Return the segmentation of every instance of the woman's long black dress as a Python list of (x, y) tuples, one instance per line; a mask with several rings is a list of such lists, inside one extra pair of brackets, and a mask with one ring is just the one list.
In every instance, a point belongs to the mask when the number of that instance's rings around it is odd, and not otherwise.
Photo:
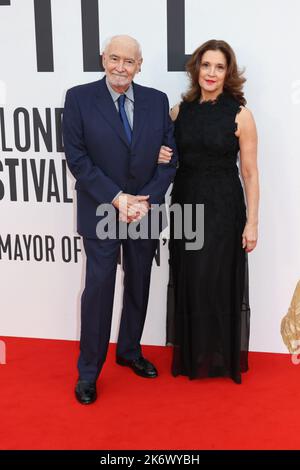
[(237, 165), (239, 142), (235, 134), (237, 127), (235, 120), (241, 105), (230, 94), (223, 92), (215, 101), (201, 102), (182, 102), (178, 116), (175, 122), (175, 133), (179, 156), (179, 166), (174, 183), (172, 194), (172, 204), (193, 204), (193, 225), (195, 229), (195, 204), (204, 204), (204, 246), (197, 250), (186, 250), (186, 239), (176, 239), (174, 235), (174, 222), (171, 217), (170, 257), (171, 269), (168, 304), (168, 327), (167, 342), (174, 344), (172, 370), (173, 375), (186, 375), (190, 378), (224, 376), (230, 377), (237, 383), (241, 383), (241, 372), (248, 370), (249, 318), (247, 255), (242, 247), (242, 235), (246, 220), (246, 210), (243, 191)]

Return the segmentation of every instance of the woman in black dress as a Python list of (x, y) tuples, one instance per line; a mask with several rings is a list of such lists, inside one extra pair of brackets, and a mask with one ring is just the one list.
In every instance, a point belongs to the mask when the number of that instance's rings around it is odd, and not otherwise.
[[(247, 254), (255, 248), (257, 239), (259, 188), (257, 164), (257, 137), (255, 123), (250, 110), (245, 107), (246, 101), (242, 90), (245, 79), (238, 69), (234, 52), (225, 41), (210, 40), (195, 50), (187, 64), (187, 72), (190, 79), (190, 88), (183, 97), (183, 101), (171, 110), (171, 116), (175, 124), (175, 133), (179, 156), (179, 165), (172, 192), (172, 203), (179, 204), (184, 212), (184, 204), (192, 205), (193, 209), (199, 204), (204, 204), (204, 243), (201, 249), (191, 250), (186, 248), (186, 240), (174, 238), (175, 220), (171, 223), (170, 250), (170, 261), (171, 270), (169, 294), (174, 289), (174, 302), (168, 301), (168, 342), (174, 345), (172, 368), (173, 375), (185, 375), (191, 378), (225, 376), (230, 377), (237, 383), (241, 383), (241, 372), (248, 370), (248, 356), (250, 309), (248, 299), (248, 277)], [(169, 161), (171, 149), (162, 146), (158, 162), (163, 164)], [(238, 167), (238, 154), (240, 171), (244, 185), (247, 203), (246, 207)], [(192, 217), (195, 228), (195, 209)]]

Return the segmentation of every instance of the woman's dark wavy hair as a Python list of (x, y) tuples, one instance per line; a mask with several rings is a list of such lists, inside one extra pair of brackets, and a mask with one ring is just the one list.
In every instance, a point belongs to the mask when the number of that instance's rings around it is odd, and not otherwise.
[(239, 70), (237, 64), (235, 53), (229, 44), (222, 40), (209, 40), (196, 49), (186, 64), (186, 70), (190, 80), (190, 86), (187, 92), (182, 97), (184, 101), (190, 102), (200, 98), (201, 96), (201, 89), (198, 82), (199, 80), (199, 74), (202, 57), (206, 51), (221, 51), (225, 56), (227, 64), (227, 70), (224, 85), (224, 91), (229, 93), (242, 105), (246, 105), (246, 100), (243, 91), (243, 86), (246, 80), (247, 79), (243, 76), (244, 70)]

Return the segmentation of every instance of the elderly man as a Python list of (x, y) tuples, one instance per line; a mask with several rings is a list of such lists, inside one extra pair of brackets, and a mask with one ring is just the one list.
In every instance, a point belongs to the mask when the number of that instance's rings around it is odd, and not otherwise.
[[(96, 228), (99, 218), (96, 214), (97, 207), (102, 204), (111, 204), (120, 221), (127, 224), (149, 217), (151, 205), (163, 203), (165, 194), (174, 176), (176, 167), (176, 153), (167, 95), (157, 90), (141, 86), (133, 82), (134, 77), (141, 70), (142, 60), (141, 48), (136, 40), (127, 36), (116, 36), (107, 41), (102, 57), (105, 74), (104, 78), (95, 82), (74, 87), (67, 92), (64, 111), (63, 130), (66, 157), (69, 168), (76, 180), (77, 200), (77, 219), (78, 231), (82, 236), (87, 259), (85, 288), (81, 300), (81, 326), (80, 353), (78, 361), (79, 378), (75, 390), (76, 399), (83, 404), (90, 404), (97, 399), (96, 382), (106, 358), (110, 335), (116, 271), (120, 246), (122, 243), (124, 264), (124, 289), (123, 306), (117, 346), (116, 364), (129, 367), (137, 374), (146, 378), (157, 377), (157, 370), (142, 354), (140, 343), (146, 315), (149, 291), (151, 268), (158, 240), (152, 239), (111, 237), (106, 239), (97, 237)], [(157, 157), (162, 144), (175, 150), (169, 165), (157, 165)]]

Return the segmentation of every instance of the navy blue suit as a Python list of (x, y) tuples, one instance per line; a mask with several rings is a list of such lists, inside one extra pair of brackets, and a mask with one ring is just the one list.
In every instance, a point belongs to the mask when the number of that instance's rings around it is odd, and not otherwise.
[[(152, 262), (158, 240), (142, 239), (134, 240), (98, 239), (96, 235), (96, 226), (99, 220), (96, 210), (100, 203), (110, 203), (119, 191), (131, 194), (150, 195), (149, 204), (163, 204), (165, 194), (175, 174), (177, 153), (173, 133), (173, 126), (169, 116), (169, 106), (167, 96), (162, 92), (133, 83), (134, 97), (134, 114), (132, 142), (128, 143), (122, 122), (103, 77), (100, 81), (74, 87), (67, 92), (64, 111), (63, 124), (64, 145), (68, 166), (76, 181), (75, 188), (77, 192), (77, 230), (82, 235), (87, 258), (86, 280), (85, 289), (82, 296), (80, 355), (78, 363), (80, 378), (93, 381), (98, 377), (105, 360), (110, 334), (116, 270), (120, 244), (123, 244), (124, 266), (124, 290), (123, 307), (116, 355), (129, 359), (135, 359), (141, 355), (140, 342), (146, 314)], [(158, 165), (157, 161), (160, 145), (166, 145), (174, 149), (174, 154), (170, 163)]]

